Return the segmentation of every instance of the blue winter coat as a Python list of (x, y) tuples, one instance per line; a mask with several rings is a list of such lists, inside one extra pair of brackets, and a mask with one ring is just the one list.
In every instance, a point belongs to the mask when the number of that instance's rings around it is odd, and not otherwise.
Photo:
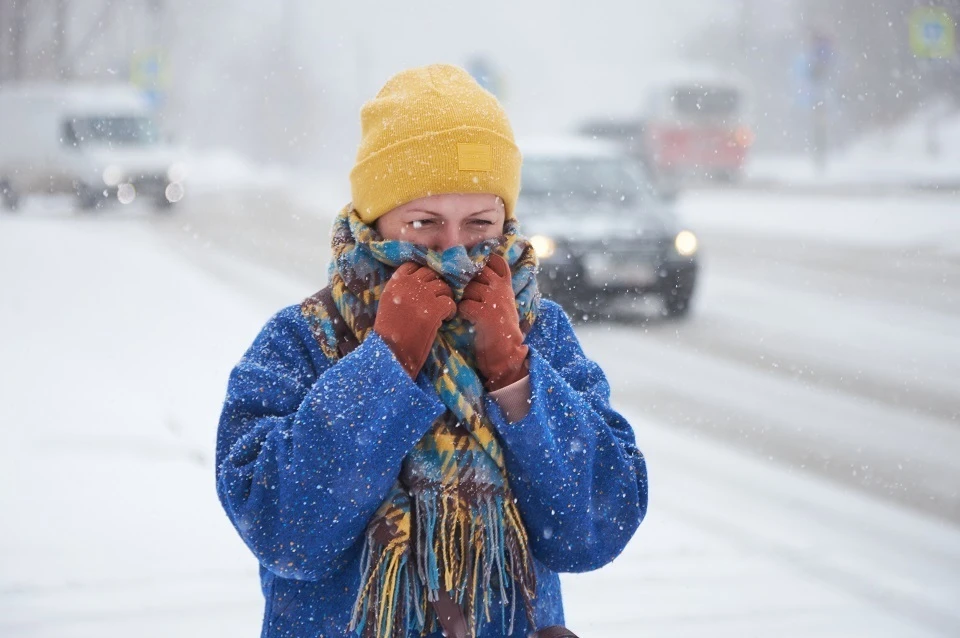
[[(445, 409), (424, 374), (413, 382), (382, 339), (373, 332), (358, 348), (334, 364), (321, 351), (296, 305), (280, 311), (268, 322), (231, 374), (217, 438), (217, 491), (226, 513), (260, 563), (261, 587), (266, 600), (262, 637), (337, 637), (353, 635), (346, 631), (360, 580), (360, 559), (366, 525), (399, 475), (402, 460)], [(502, 439), (510, 482), (528, 531), (537, 574), (536, 619), (540, 627), (564, 623), (558, 572), (584, 572), (607, 564), (622, 551), (644, 517), (647, 504), (647, 470), (629, 423), (609, 405), (609, 386), (600, 367), (585, 356), (565, 314), (554, 302), (542, 301), (538, 320), (525, 341), (530, 348), (531, 409), (524, 419), (508, 424), (496, 402), (487, 396), (486, 408)], [(490, 622), (479, 631), (480, 638), (504, 637), (498, 597), (494, 594)], [(514, 636), (525, 636), (528, 630), (521, 605)]]

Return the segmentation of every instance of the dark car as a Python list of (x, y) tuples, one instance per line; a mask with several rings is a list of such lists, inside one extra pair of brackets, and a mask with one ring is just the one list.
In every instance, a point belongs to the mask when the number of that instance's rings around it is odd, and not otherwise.
[(543, 295), (560, 303), (570, 315), (602, 315), (619, 301), (635, 301), (650, 293), (662, 297), (662, 314), (671, 318), (687, 315), (696, 286), (698, 268), (696, 235), (680, 225), (670, 203), (657, 194), (640, 164), (615, 145), (588, 139), (522, 144), (524, 156), (521, 192), (518, 205), (525, 235), (530, 236), (541, 262), (539, 282)]

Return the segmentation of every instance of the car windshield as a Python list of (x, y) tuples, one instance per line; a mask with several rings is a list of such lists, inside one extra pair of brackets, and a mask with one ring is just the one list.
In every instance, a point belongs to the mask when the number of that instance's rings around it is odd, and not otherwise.
[(651, 193), (651, 186), (638, 165), (631, 160), (616, 158), (581, 159), (577, 158), (527, 158), (523, 165), (521, 195), (526, 196), (555, 198), (559, 200), (602, 200), (634, 204)]
[(99, 116), (71, 118), (64, 123), (64, 142), (75, 145), (90, 144), (149, 145), (156, 143), (158, 139), (158, 133), (152, 120), (144, 116)]
[(740, 101), (738, 92), (734, 89), (728, 88), (700, 86), (689, 86), (679, 88), (674, 92), (673, 100), (677, 113), (686, 116), (722, 117), (736, 114)]

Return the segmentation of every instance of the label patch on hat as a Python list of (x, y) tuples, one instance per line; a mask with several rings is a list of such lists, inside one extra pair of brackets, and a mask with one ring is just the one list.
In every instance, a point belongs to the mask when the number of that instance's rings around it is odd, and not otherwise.
[(458, 143), (458, 156), (459, 170), (464, 171), (492, 171), (492, 149), (490, 145), (474, 143)]

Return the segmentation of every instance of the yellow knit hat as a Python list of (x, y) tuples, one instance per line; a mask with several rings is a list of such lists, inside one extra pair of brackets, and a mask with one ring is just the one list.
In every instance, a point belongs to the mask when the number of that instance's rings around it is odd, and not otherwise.
[(421, 197), (437, 194), (460, 193), (489, 193), (497, 195), (504, 201), (507, 218), (512, 218), (520, 184), (521, 155), (515, 143), (512, 129), (503, 108), (494, 96), (485, 90), (463, 69), (450, 65), (437, 64), (404, 71), (390, 78), (374, 99), (361, 108), (362, 137), (355, 165), (350, 174), (353, 204), (364, 223), (369, 224), (396, 207)]

